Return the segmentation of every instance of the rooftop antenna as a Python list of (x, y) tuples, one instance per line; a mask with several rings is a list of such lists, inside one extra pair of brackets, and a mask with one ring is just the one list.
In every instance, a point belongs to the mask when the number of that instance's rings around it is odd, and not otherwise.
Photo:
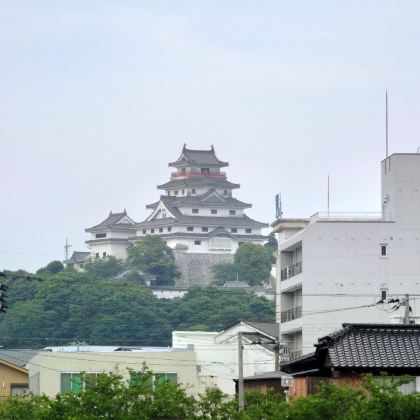
[(65, 251), (65, 259), (67, 262), (68, 258), (69, 250), (70, 249), (72, 245), (70, 244), (69, 243), (67, 238), (66, 237), (66, 242), (64, 247)]
[(386, 157), (387, 159), (389, 155), (388, 150), (388, 94), (386, 89), (385, 101), (386, 111), (385, 119), (386, 129)]

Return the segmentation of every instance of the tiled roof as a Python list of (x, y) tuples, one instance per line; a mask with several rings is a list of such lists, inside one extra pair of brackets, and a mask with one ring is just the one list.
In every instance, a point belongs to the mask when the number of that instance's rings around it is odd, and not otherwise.
[(83, 262), (89, 260), (90, 258), (91, 253), (89, 252), (74, 251), (69, 259), (64, 262), (68, 263), (72, 263)]
[(255, 322), (253, 322), (243, 321), (245, 322), (245, 323), (258, 330), (273, 337), (274, 337), (278, 338), (279, 332), (279, 327), (278, 323)]
[(162, 185), (158, 185), (157, 189), (180, 188), (208, 188), (231, 189), (235, 189), (240, 188), (240, 184), (235, 184), (223, 179), (212, 178), (208, 177), (193, 177), (179, 180), (172, 180)]
[(35, 356), (41, 350), (27, 349), (0, 349), (0, 360), (13, 364), (20, 367), (25, 367), (29, 360)]
[(343, 328), (331, 334), (321, 338), (316, 346), (318, 350), (327, 348), (330, 358), (332, 367), (376, 367), (393, 368), (420, 367), (420, 325), (386, 324), (343, 324)]
[(187, 149), (185, 144), (180, 155), (177, 161), (169, 163), (169, 166), (183, 166), (191, 164), (202, 165), (206, 165), (217, 166), (221, 167), (228, 166), (227, 162), (220, 161), (217, 157), (214, 150), (213, 145), (210, 150), (199, 150)]
[(124, 217), (128, 216), (126, 211), (119, 213), (114, 213), (110, 212), (109, 216), (105, 220), (99, 224), (90, 228), (84, 230), (87, 232), (97, 231), (102, 230), (106, 230), (111, 228), (115, 228), (123, 230), (129, 230), (134, 229), (134, 224), (128, 223), (119, 223)]

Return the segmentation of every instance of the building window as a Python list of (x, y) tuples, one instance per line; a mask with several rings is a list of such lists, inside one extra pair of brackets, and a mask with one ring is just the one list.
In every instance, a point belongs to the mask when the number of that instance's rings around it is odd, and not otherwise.
[(167, 230), (169, 232), (171, 232), (171, 227), (168, 227)]
[(231, 228), (231, 232), (233, 233), (237, 233), (237, 228)]
[(387, 257), (388, 255), (388, 244), (381, 244), (380, 247), (381, 257)]
[(182, 190), (182, 195), (186, 194), (185, 193), (185, 190), (183, 188)]
[(198, 214), (199, 213), (199, 209), (192, 209), (192, 213), (194, 214)]
[(152, 375), (141, 373), (143, 372), (138, 372), (130, 371), (130, 377), (129, 384), (131, 387), (143, 385), (147, 387), (153, 388), (157, 385), (159, 385), (165, 382), (168, 382), (174, 385), (178, 384), (177, 383), (177, 373), (156, 373)]
[(204, 174), (208, 174), (210, 173), (210, 169), (208, 168), (201, 168), (201, 173)]
[(107, 234), (105, 233), (99, 233), (94, 236), (98, 239), (102, 238), (106, 238)]
[(147, 232), (147, 230), (145, 229), (141, 231), (143, 232), (142, 233), (145, 235)]
[(162, 213), (162, 218), (166, 218), (167, 216), (165, 212)]
[(178, 195), (178, 190), (175, 190), (174, 193), (174, 195)]
[(61, 373), (60, 378), (60, 393), (74, 392), (78, 392), (83, 389), (83, 385), (80, 373)]
[(201, 245), (201, 241), (199, 240), (195, 240), (194, 243), (194, 245)]
[(99, 253), (96, 253), (95, 256), (96, 259), (98, 259), (100, 255)]
[(196, 189), (192, 189), (192, 194), (196, 194)]
[(151, 229), (151, 233), (153, 234), (155, 230), (153, 229)]
[(28, 384), (11, 384), (11, 387), (10, 396), (15, 397), (24, 396), (28, 394), (29, 393), (29, 389)]
[(211, 214), (217, 214), (217, 209), (211, 209)]
[(209, 244), (210, 249), (217, 250), (230, 250), (232, 246), (232, 242), (230, 238), (220, 237), (214, 237), (210, 239)]
[(188, 232), (192, 232), (194, 230), (193, 226), (187, 226), (187, 230)]
[(167, 195), (170, 196), (170, 191), (167, 191)]
[(159, 228), (159, 232), (162, 233), (163, 232), (163, 228)]
[(209, 228), (207, 227), (202, 227), (202, 232), (208, 232), (209, 230)]
[(226, 190), (224, 190), (224, 195), (227, 196), (228, 195), (228, 191)]
[(236, 210), (229, 210), (229, 214), (232, 215), (236, 215)]
[(247, 234), (251, 234), (252, 233), (252, 229), (248, 228), (245, 229), (245, 230)]
[(103, 257), (104, 259), (107, 255), (107, 253), (105, 252), (103, 252)]

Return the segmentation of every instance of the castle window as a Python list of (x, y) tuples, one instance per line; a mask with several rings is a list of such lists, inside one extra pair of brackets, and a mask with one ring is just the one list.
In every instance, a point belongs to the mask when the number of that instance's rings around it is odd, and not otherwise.
[(167, 230), (169, 232), (171, 232), (171, 227), (168, 227)]
[(98, 253), (96, 253), (95, 256), (96, 259), (98, 259), (100, 254)]
[(208, 232), (209, 230), (209, 228), (207, 227), (202, 227), (202, 232)]
[(217, 209), (211, 209), (211, 214), (217, 214)]
[(226, 190), (224, 190), (224, 195), (227, 196), (228, 195), (228, 191)]
[(183, 188), (182, 190), (182, 195), (186, 194), (185, 193), (185, 190)]
[(201, 245), (201, 241), (199, 240), (195, 240), (194, 243), (194, 245)]
[(210, 169), (208, 168), (201, 168), (201, 173), (204, 174), (208, 174), (210, 173)]
[(178, 195), (178, 190), (175, 190), (174, 193), (174, 195)]
[(167, 194), (169, 197), (170, 195), (170, 191), (168, 189)]
[(198, 214), (199, 213), (199, 209), (192, 209), (192, 213), (194, 214)]
[(107, 253), (105, 252), (103, 252), (103, 257), (104, 259), (107, 255)]
[(159, 228), (159, 232), (162, 233), (163, 232), (163, 228)]
[(147, 230), (145, 229), (141, 231), (143, 232), (142, 233), (145, 235), (147, 232)]
[(236, 215), (236, 210), (229, 210), (229, 214), (232, 215)]
[(193, 226), (187, 226), (187, 230), (188, 232), (192, 232), (194, 230)]
[(247, 234), (248, 234), (252, 233), (252, 229), (248, 228), (245, 230)]
[(196, 189), (192, 189), (192, 194), (196, 194)]
[(233, 233), (237, 233), (237, 228), (231, 228), (231, 232)]
[(387, 257), (388, 255), (388, 245), (386, 244), (381, 244), (380, 249), (381, 253), (381, 257)]
[(101, 238), (106, 238), (107, 234), (105, 233), (99, 233), (94, 236), (98, 239)]
[(153, 234), (154, 233), (154, 229), (151, 229), (151, 233)]
[(163, 213), (162, 214), (162, 218), (166, 218), (167, 216), (165, 212)]

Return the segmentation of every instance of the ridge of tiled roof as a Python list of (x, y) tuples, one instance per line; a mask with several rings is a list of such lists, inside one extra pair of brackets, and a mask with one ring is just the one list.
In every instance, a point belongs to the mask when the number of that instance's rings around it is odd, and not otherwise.
[(278, 323), (270, 322), (271, 323), (265, 322), (253, 322), (243, 321), (243, 322), (260, 331), (273, 337), (278, 338), (279, 332), (279, 325)]
[(166, 182), (168, 183), (162, 184), (157, 186), (158, 189), (177, 188), (185, 188), (192, 187), (190, 188), (198, 187), (196, 188), (205, 187), (210, 187), (228, 189), (235, 189), (240, 188), (240, 184), (236, 184), (231, 182), (224, 179), (213, 178), (209, 177), (190, 177), (192, 178), (177, 179)]
[(90, 252), (80, 251), (74, 251), (69, 259), (64, 262), (69, 263), (74, 263), (86, 261), (91, 258), (90, 257), (91, 253)]
[(112, 211), (111, 211), (108, 217), (103, 221), (97, 225), (94, 226), (90, 228), (85, 229), (86, 232), (90, 232), (92, 231), (108, 229), (117, 225), (118, 224), (120, 228), (125, 229), (125, 228), (129, 229), (134, 228), (135, 224), (127, 223), (118, 223), (119, 221), (125, 217), (129, 217), (126, 211), (117, 213), (112, 213)]
[(30, 359), (31, 359), (42, 350), (28, 349), (1, 349), (0, 359), (6, 362), (22, 368), (25, 368)]
[(420, 367), (420, 325), (392, 324), (343, 324), (343, 328), (319, 339), (316, 345), (316, 351), (317, 355), (322, 349), (327, 349), (332, 367), (361, 367), (384, 368), (397, 368)]
[(210, 150), (202, 150), (188, 149), (184, 143), (184, 145), (180, 157), (174, 162), (169, 163), (169, 166), (175, 166), (173, 167), (181, 166), (189, 164), (206, 165), (224, 167), (229, 165), (228, 162), (224, 162), (219, 160), (216, 155), (212, 145)]

